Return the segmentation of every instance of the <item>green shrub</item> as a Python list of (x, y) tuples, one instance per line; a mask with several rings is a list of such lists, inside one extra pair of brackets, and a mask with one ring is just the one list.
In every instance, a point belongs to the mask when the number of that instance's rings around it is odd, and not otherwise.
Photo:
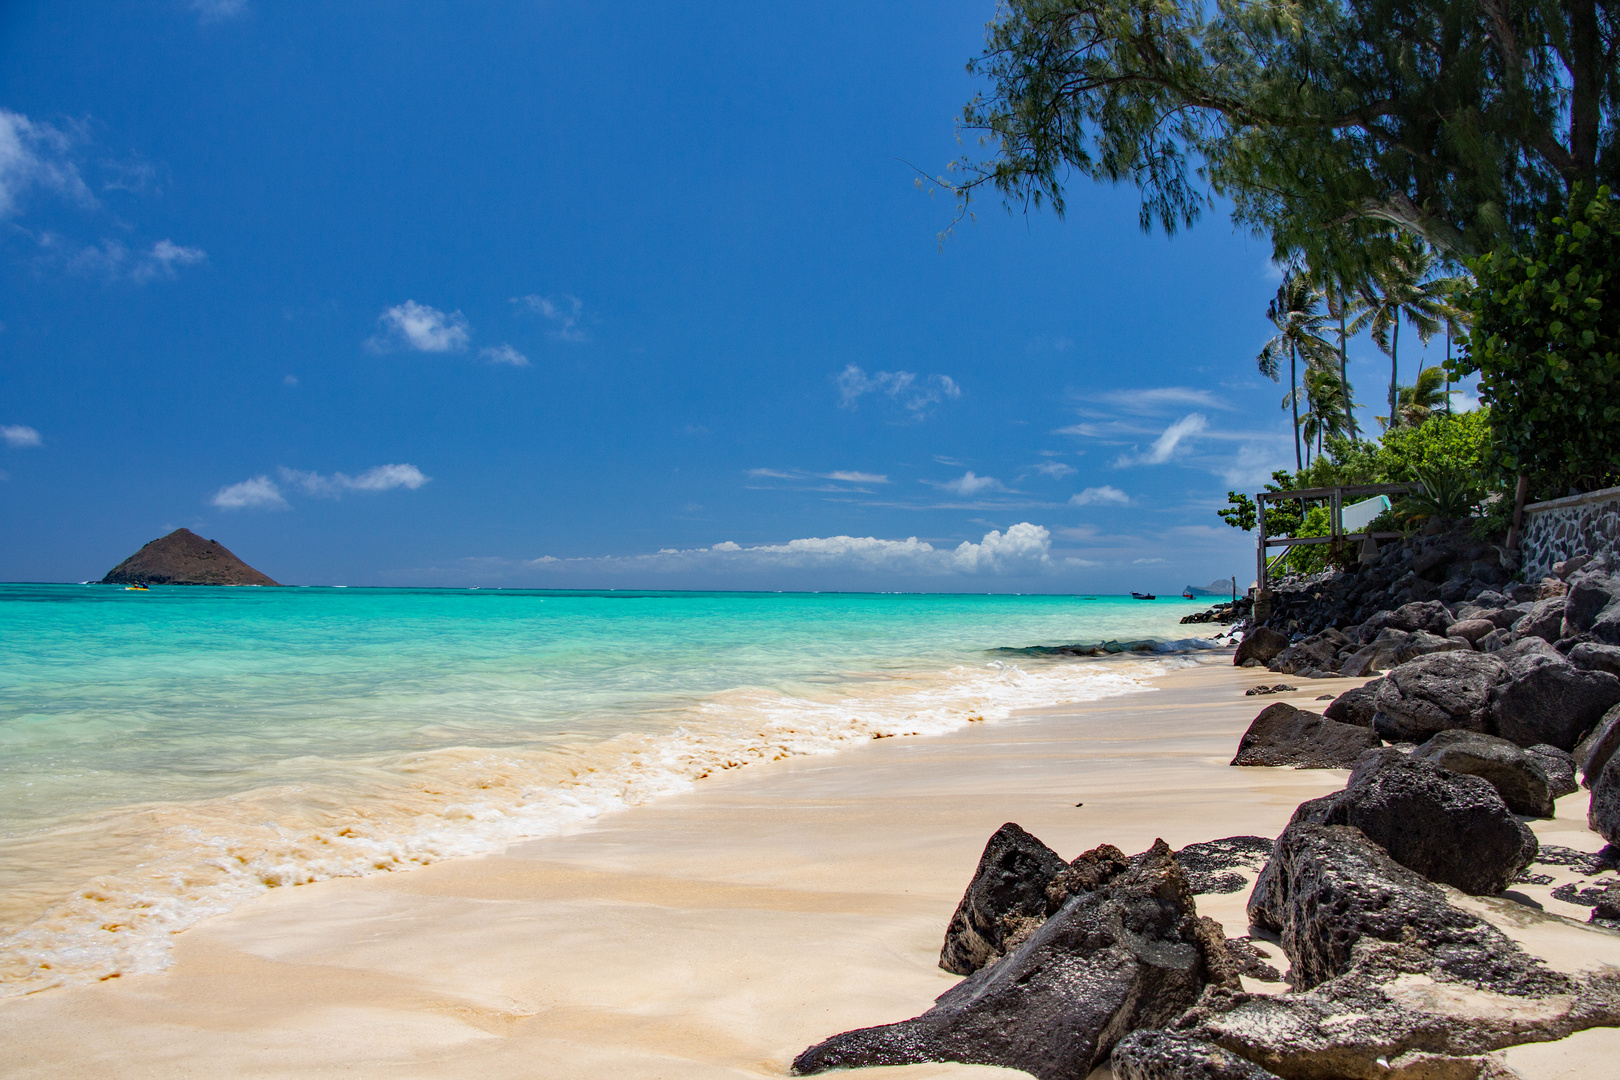
[(1503, 248), (1471, 263), (1478, 283), (1472, 298), (1473, 327), (1464, 356), (1450, 364), (1454, 379), (1479, 371), (1482, 398), (1491, 405), (1492, 441), (1488, 465), (1501, 475), (1527, 475), (1533, 497), (1544, 498), (1620, 483), (1620, 204), (1606, 187), (1589, 199), (1577, 187), (1565, 215), (1545, 222), (1520, 249)]

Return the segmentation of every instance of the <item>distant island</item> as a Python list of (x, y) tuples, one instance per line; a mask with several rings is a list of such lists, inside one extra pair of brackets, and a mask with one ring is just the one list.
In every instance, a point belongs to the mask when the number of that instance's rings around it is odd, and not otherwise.
[(280, 583), (248, 565), (217, 541), (202, 538), (188, 529), (180, 528), (167, 535), (149, 542), (106, 574), (101, 584), (155, 584), (237, 586), (241, 585), (276, 586)]
[(1185, 588), (1184, 592), (1195, 596), (1226, 596), (1233, 592), (1234, 586), (1230, 579), (1222, 578), (1202, 587), (1189, 585)]

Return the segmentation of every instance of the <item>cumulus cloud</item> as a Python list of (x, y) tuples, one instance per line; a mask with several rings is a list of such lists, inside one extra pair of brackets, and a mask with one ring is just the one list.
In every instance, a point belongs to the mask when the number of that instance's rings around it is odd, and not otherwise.
[(522, 310), (539, 315), (553, 324), (548, 333), (553, 339), (574, 343), (583, 343), (590, 340), (582, 325), (584, 317), (582, 300), (575, 296), (567, 294), (554, 298), (531, 294), (511, 300)]
[(550, 555), (527, 561), (526, 566), (541, 569), (649, 570), (663, 572), (711, 572), (843, 568), (911, 575), (998, 574), (1038, 570), (1050, 564), (1050, 533), (1046, 528), (1025, 522), (1011, 526), (1004, 533), (993, 529), (976, 542), (964, 541), (953, 548), (939, 548), (914, 536), (901, 540), (846, 536), (801, 538), (780, 544), (745, 546), (729, 540), (706, 548), (661, 550), (648, 556), (561, 559)]
[(1165, 464), (1187, 440), (1205, 431), (1208, 425), (1207, 418), (1198, 413), (1193, 413), (1171, 424), (1153, 443), (1147, 453), (1135, 456), (1123, 455), (1114, 463), (1121, 467), (1137, 464)]
[(281, 467), (278, 472), (283, 481), (311, 495), (328, 498), (337, 498), (348, 492), (378, 492), (401, 488), (413, 491), (431, 481), (416, 466), (408, 464), (388, 464), (374, 467), (354, 477), (340, 472), (327, 475)]
[(41, 446), (43, 441), (38, 431), (32, 427), (21, 425), (0, 425), (0, 437), (7, 446), (15, 448), (28, 448)]
[(902, 406), (918, 419), (933, 406), (946, 400), (960, 398), (962, 391), (958, 384), (948, 376), (934, 373), (925, 377), (906, 371), (886, 372), (880, 371), (870, 375), (857, 365), (849, 364), (834, 380), (839, 392), (839, 407), (855, 409), (860, 398), (868, 394), (883, 394)]
[(157, 279), (172, 279), (177, 276), (176, 267), (192, 265), (207, 260), (206, 252), (198, 248), (177, 245), (167, 238), (154, 243), (152, 248), (136, 262), (131, 272), (131, 277), (137, 284), (144, 284)]
[(1052, 461), (1039, 462), (1035, 467), (1036, 471), (1054, 479), (1061, 479), (1069, 475), (1075, 474), (1078, 470), (1073, 466), (1065, 463)]
[(287, 504), (278, 486), (266, 475), (260, 475), (219, 489), (210, 500), (211, 505), (224, 509), (272, 508), (285, 509)]
[(470, 339), (468, 323), (459, 310), (447, 314), (433, 307), (407, 300), (402, 304), (386, 309), (378, 319), (380, 331), (366, 342), (368, 348), (380, 353), (400, 348), (439, 353), (465, 350)]
[(65, 131), (50, 124), (31, 120), (24, 115), (0, 107), (0, 220), (19, 214), (24, 195), (35, 189), (51, 192), (87, 207), (95, 206), (96, 202), (72, 158), (73, 147), (83, 139), (77, 133)]
[(1129, 496), (1121, 490), (1109, 485), (1104, 485), (1099, 487), (1090, 487), (1072, 496), (1069, 501), (1071, 505), (1082, 506), (1097, 504), (1110, 504), (1127, 505), (1130, 501)]
[(503, 364), (518, 367), (529, 366), (530, 362), (528, 358), (509, 344), (504, 343), (497, 347), (487, 347), (479, 350), (479, 356), (491, 364)]
[(1002, 491), (1006, 490), (999, 480), (992, 477), (982, 477), (969, 470), (963, 476), (950, 481), (932, 485), (961, 496), (970, 496), (989, 491)]

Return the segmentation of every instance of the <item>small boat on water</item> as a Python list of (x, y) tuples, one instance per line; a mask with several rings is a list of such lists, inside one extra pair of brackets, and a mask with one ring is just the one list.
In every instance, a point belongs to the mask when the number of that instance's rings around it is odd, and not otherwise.
[(145, 584), (137, 584), (133, 585), (125, 586), (125, 591), (150, 591), (149, 586)]
[(1181, 594), (1184, 599), (1196, 599), (1193, 593), (1189, 590), (1186, 590)]
[(1132, 591), (1131, 595), (1133, 599), (1142, 600), (1156, 600), (1157, 598), (1155, 594), (1148, 593), (1146, 594)]

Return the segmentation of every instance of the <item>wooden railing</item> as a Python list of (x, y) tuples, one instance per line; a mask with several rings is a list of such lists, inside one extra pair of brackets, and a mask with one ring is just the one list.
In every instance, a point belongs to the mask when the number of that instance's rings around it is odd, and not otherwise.
[[(1422, 489), (1417, 484), (1385, 484), (1314, 488), (1258, 493), (1256, 497), (1259, 536), (1257, 547), (1257, 590), (1263, 592), (1267, 589), (1270, 568), (1286, 556), (1291, 547), (1324, 544), (1339, 545), (1369, 539), (1394, 539), (1403, 535), (1396, 532), (1373, 532), (1349, 533), (1343, 530), (1342, 514), (1346, 498), (1354, 499), (1377, 495), (1408, 494)], [(1298, 500), (1304, 503), (1328, 501), (1331, 531), (1325, 536), (1303, 537), (1268, 537), (1266, 530), (1266, 504)], [(1273, 558), (1268, 560), (1268, 549), (1274, 547), (1284, 548)]]

